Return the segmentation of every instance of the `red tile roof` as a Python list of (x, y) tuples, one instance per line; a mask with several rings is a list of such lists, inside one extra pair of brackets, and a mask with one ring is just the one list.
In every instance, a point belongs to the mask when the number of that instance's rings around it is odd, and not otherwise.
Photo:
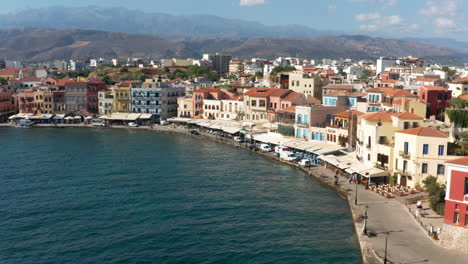
[(335, 117), (339, 117), (348, 118), (350, 113), (354, 114), (358, 116), (364, 115), (364, 113), (356, 110), (349, 110), (347, 111), (341, 112), (334, 115)]
[(424, 117), (419, 116), (415, 114), (408, 112), (404, 112), (402, 113), (394, 114), (395, 117), (402, 119), (424, 119)]
[(460, 78), (453, 80), (453, 82), (458, 82), (463, 83), (468, 82), (468, 77), (464, 77)]
[(447, 161), (447, 163), (459, 165), (466, 166), (468, 166), (468, 157), (463, 157), (461, 158), (460, 158), (452, 160)]
[(333, 90), (353, 90), (355, 88), (354, 85), (338, 84), (329, 84), (322, 88), (326, 90), (328, 89)]
[(296, 110), (296, 106), (291, 106), (286, 108), (285, 107), (284, 111), (293, 112), (297, 111)]
[(468, 94), (463, 94), (465, 95), (460, 95), (459, 98), (463, 100), (468, 101)]
[(362, 116), (362, 119), (370, 121), (389, 121), (393, 120), (391, 118), (394, 114), (395, 113), (381, 112), (376, 112), (374, 113), (366, 114)]
[(424, 85), (420, 87), (424, 88), (428, 90), (430, 90), (437, 91), (435, 90), (443, 91), (447, 91), (448, 89), (443, 87), (437, 86)]
[(448, 137), (444, 132), (437, 130), (433, 128), (427, 127), (420, 127), (418, 128), (414, 128), (397, 131), (398, 133), (402, 133), (407, 134), (420, 136), (431, 137), (437, 137), (446, 138)]
[(236, 101), (243, 101), (244, 97), (244, 95), (238, 95), (240, 96), (236, 96), (229, 99), (227, 100)]
[[(251, 97), (260, 97), (265, 98), (282, 89), (274, 88), (258, 87), (254, 88), (252, 88), (243, 94)], [(287, 91), (288, 90), (284, 89), (283, 90)]]
[(387, 88), (371, 88), (373, 89), (368, 89), (367, 92), (377, 92), (382, 93), (393, 96), (394, 97), (404, 97), (402, 96), (409, 97), (417, 97), (417, 96), (407, 91), (401, 89)]
[(8, 67), (2, 70), (0, 70), (0, 76), (6, 76), (15, 75), (19, 74), (19, 73), (22, 69), (23, 71), (26, 69), (22, 68)]
[[(398, 105), (402, 105), (402, 103), (403, 99), (397, 99), (393, 101), (393, 104)], [(415, 101), (417, 99), (413, 98), (405, 98), (405, 103), (407, 103), (411, 101)]]
[(301, 94), (296, 92), (292, 92), (290, 93), (283, 98), (283, 100), (287, 101), (291, 101), (298, 96), (302, 95)]

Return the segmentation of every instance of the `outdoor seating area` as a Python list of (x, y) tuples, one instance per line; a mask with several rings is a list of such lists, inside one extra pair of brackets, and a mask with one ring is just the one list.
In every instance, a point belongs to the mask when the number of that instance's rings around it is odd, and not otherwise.
[(410, 187), (406, 187), (392, 184), (385, 184), (381, 185), (373, 185), (369, 186), (369, 190), (373, 191), (387, 198), (393, 198), (396, 196), (404, 196), (417, 193), (419, 192), (415, 189)]

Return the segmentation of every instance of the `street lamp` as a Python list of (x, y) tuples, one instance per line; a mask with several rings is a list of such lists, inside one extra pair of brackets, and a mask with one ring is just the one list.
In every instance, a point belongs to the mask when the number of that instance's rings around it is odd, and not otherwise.
[(386, 232), (385, 247), (384, 263), (385, 264), (387, 263), (387, 245), (389, 232)]
[(359, 204), (358, 203), (357, 201), (358, 197), (358, 184), (357, 177), (355, 177), (355, 205)]

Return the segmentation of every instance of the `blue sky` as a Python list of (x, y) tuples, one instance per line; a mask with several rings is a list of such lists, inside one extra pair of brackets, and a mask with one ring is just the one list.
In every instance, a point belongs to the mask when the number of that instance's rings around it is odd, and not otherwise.
[(468, 23), (463, 14), (468, 14), (468, 0), (197, 0), (134, 0), (128, 1), (102, 0), (14, 0), (3, 3), (2, 13), (14, 11), (19, 8), (57, 6), (85, 6), (92, 5), (110, 7), (123, 7), (150, 12), (160, 12), (178, 15), (197, 14), (210, 14), (230, 18), (251, 20), (271, 25), (280, 24), (299, 24), (322, 30), (330, 30), (353, 34), (364, 34), (377, 36), (396, 37), (446, 37), (463, 40), (468, 40)]

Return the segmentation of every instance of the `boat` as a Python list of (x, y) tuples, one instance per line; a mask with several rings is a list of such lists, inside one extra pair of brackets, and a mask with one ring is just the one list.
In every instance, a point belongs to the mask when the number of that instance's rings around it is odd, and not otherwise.
[(28, 119), (24, 119), (19, 121), (19, 125), (22, 127), (30, 127), (35, 124), (34, 122)]

